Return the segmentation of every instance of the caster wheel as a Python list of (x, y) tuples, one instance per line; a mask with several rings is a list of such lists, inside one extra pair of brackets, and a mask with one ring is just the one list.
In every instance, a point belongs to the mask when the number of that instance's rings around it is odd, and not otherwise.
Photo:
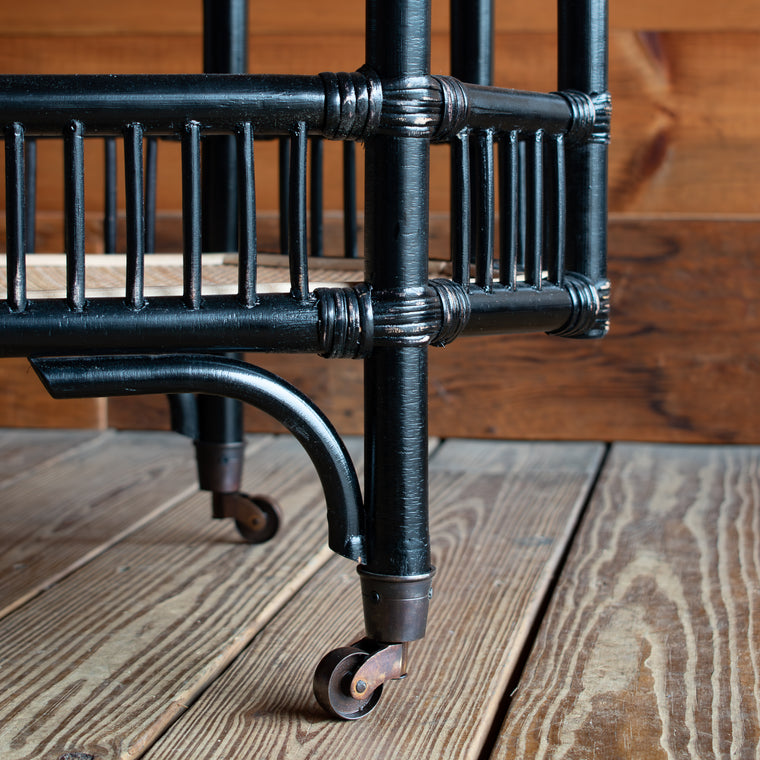
[(314, 694), (321, 707), (331, 716), (346, 720), (357, 720), (369, 714), (378, 703), (382, 692), (382, 685), (378, 687), (364, 699), (356, 699), (350, 695), (350, 686), (353, 676), (370, 655), (355, 647), (344, 647), (329, 652), (319, 663), (314, 676)]
[(247, 542), (256, 544), (268, 541), (277, 533), (281, 520), (280, 509), (276, 502), (264, 496), (239, 493), (234, 495), (235, 503), (235, 522), (238, 532)]

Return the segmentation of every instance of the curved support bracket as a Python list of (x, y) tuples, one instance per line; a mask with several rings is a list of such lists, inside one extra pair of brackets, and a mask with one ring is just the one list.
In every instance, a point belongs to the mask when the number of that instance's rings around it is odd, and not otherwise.
[(200, 393), (226, 396), (246, 402), (270, 415), (283, 424), (303, 446), (315, 466), (325, 494), (328, 516), (329, 547), (338, 554), (356, 561), (364, 557), (364, 512), (358, 479), (349, 455), (341, 439), (327, 418), (309, 399), (276, 375), (240, 361), (212, 355), (142, 355), (122, 356), (55, 358), (36, 358), (29, 361), (53, 398), (73, 398), (174, 393)]

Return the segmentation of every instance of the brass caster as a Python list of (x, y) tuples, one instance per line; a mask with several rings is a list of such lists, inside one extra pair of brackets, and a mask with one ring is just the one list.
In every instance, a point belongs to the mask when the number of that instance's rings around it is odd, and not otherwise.
[(260, 495), (250, 495), (239, 492), (234, 493), (214, 493), (213, 500), (214, 517), (225, 518), (233, 518), (237, 529), (240, 534), (247, 542), (257, 544), (269, 541), (278, 531), (281, 520), (281, 513), (278, 504), (268, 497)]
[(337, 649), (327, 654), (318, 665), (314, 678), (314, 694), (321, 707), (332, 717), (347, 720), (356, 720), (369, 714), (379, 702), (385, 681), (402, 678), (406, 675), (406, 644), (382, 645), (368, 639), (364, 639), (351, 646)]

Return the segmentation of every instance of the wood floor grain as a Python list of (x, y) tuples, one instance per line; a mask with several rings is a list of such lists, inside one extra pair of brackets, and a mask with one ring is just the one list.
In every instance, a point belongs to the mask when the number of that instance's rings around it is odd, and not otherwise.
[[(150, 499), (165, 500), (172, 468), (184, 472), (165, 436), (112, 434), (45, 440), (46, 434), (0, 440), (0, 451), (31, 467), (28, 478), (13, 467), (0, 472), (0, 504), (14, 494), (32, 496), (25, 502), (9, 499), (0, 530), (7, 552), (26, 508), (50, 566), (70, 569), (0, 620), (0, 757), (4, 760), (137, 760), (248, 760), (252, 758), (448, 758), (463, 759), (563, 758), (583, 760), (757, 757), (760, 734), (760, 448), (616, 444), (603, 460), (604, 447), (592, 444), (517, 444), (452, 440), (435, 448), (431, 461), (431, 536), (437, 574), (427, 637), (411, 647), (410, 678), (389, 684), (375, 713), (356, 725), (327, 720), (310, 693), (314, 666), (323, 653), (362, 635), (361, 600), (353, 564), (328, 552), (322, 492), (306, 453), (290, 437), (260, 437), (248, 449), (246, 488), (279, 496), (285, 513), (284, 527), (270, 545), (245, 546), (227, 521), (210, 521), (208, 496), (196, 492), (151, 512)], [(97, 553), (82, 556), (78, 530), (99, 540)], [(136, 474), (151, 455), (156, 488), (152, 496), (151, 479)], [(351, 440), (352, 457), (360, 464), (362, 444)], [(125, 486), (117, 469), (136, 475)], [(0, 583), (13, 570), (0, 565)], [(73, 568), (71, 556), (86, 557)], [(53, 513), (55, 531), (44, 520)]]
[[(48, 586), (99, 554), (142, 523), (196, 489), (192, 447), (186, 439), (167, 434), (125, 433), (98, 437), (93, 446), (83, 445), (43, 467), (32, 468), (0, 490), (0, 617), (7, 614)], [(57, 449), (54, 443), (58, 434), (53, 434), (42, 449), (54, 453)]]
[(113, 432), (100, 432), (93, 430), (50, 430), (4, 429), (0, 431), (0, 488), (6, 487), (14, 481), (29, 477), (36, 468), (48, 466), (62, 458), (77, 454), (81, 448), (104, 444), (108, 437), (112, 436)]
[[(280, 496), (285, 516), (283, 529), (270, 544), (252, 547), (241, 541), (229, 521), (210, 521), (208, 494), (195, 494), (153, 520), (0, 622), (0, 757), (9, 760), (57, 760), (66, 753), (91, 755), (101, 760), (137, 757), (221, 673), (272, 615), (331, 555), (326, 547), (326, 524), (321, 489), (306, 454), (293, 439), (281, 437), (253, 450), (247, 461), (246, 488)], [(360, 459), (360, 446), (351, 444), (354, 459)]]
[(412, 646), (412, 674), (404, 681), (390, 684), (376, 712), (360, 723), (342, 723), (325, 719), (310, 691), (315, 663), (325, 652), (362, 635), (361, 606), (356, 575), (351, 564), (336, 558), (308, 583), (252, 643), (250, 647), (146, 756), (146, 760), (274, 758), (477, 758), (533, 620), (599, 464), (602, 447), (595, 445), (512, 444), (458, 441), (445, 443), (431, 461), (432, 543), (438, 572), (427, 638)]
[(613, 451), (553, 599), (507, 717), (493, 758), (757, 758), (760, 736), (760, 448), (617, 445)]

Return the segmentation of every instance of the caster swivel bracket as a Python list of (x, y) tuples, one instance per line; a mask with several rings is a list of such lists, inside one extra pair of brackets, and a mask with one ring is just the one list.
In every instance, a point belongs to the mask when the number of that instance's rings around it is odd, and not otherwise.
[(379, 644), (371, 639), (365, 638), (351, 646), (369, 652), (369, 656), (358, 669), (352, 678), (349, 690), (352, 697), (357, 700), (364, 698), (388, 681), (404, 678), (407, 673), (408, 643), (390, 644)]
[(212, 502), (214, 519), (232, 518), (241, 536), (248, 542), (254, 544), (264, 543), (274, 537), (278, 530), (282, 520), (280, 507), (276, 501), (264, 495), (250, 495), (241, 492), (227, 493), (214, 492)]

